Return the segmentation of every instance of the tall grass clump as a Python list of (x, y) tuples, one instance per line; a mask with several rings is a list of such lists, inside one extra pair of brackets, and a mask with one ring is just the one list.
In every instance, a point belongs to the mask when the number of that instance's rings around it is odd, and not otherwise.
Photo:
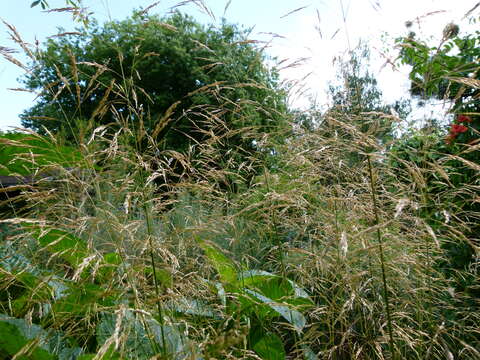
[[(78, 132), (65, 133), (69, 129), (2, 137), (1, 147), (11, 152), (1, 170), (18, 178), (32, 172), (36, 181), (21, 185), (13, 198), (9, 196), (1, 203), (8, 211), (3, 213), (0, 253), (0, 358), (58, 359), (479, 359), (478, 245), (469, 235), (479, 212), (449, 203), (459, 196), (466, 201), (478, 198), (476, 183), (460, 189), (451, 182), (456, 173), (452, 159), (472, 168), (478, 180), (478, 164), (466, 155), (479, 151), (476, 143), (455, 154), (433, 150), (422, 136), (423, 146), (413, 148), (405, 139), (379, 141), (378, 137), (397, 117), (377, 112), (348, 112), (332, 109), (322, 114), (312, 113), (316, 123), (309, 128), (299, 126), (295, 113), (274, 104), (247, 99), (232, 101), (230, 94), (243, 95), (249, 86), (269, 93), (270, 89), (260, 82), (213, 82), (177, 100), (189, 105), (178, 112), (175, 100), (162, 114), (153, 116), (139, 100), (154, 96), (136, 85), (136, 68), (122, 74), (122, 81), (102, 82), (101, 73), (112, 71), (109, 64), (79, 63), (72, 53), (70, 73), (62, 73), (63, 86), (41, 84), (64, 114), (58, 92), (68, 92), (76, 101), (76, 110), (89, 107), (87, 92), (101, 87), (103, 95), (89, 120), (79, 120)], [(465, 267), (452, 267), (451, 245), (467, 242), (478, 253)], [(191, 124), (187, 146), (175, 150), (163, 131), (166, 124), (181, 124), (179, 134)], [(10, 26), (20, 46), (31, 55), (32, 68), (46, 66), (49, 59), (38, 57)], [(211, 53), (206, 69), (218, 67), (225, 54)], [(254, 123), (250, 121), (258, 112), (279, 122)], [(121, 69), (128, 54), (116, 54)], [(4, 52), (11, 61), (28, 68)], [(100, 125), (97, 120), (106, 118), (110, 120)], [(203, 50), (208, 44), (197, 43)]]

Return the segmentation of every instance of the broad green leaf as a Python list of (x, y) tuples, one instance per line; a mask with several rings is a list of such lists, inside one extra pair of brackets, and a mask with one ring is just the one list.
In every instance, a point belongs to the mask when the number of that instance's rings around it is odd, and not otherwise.
[(89, 254), (88, 250), (84, 241), (68, 232), (58, 229), (51, 228), (49, 229), (33, 228), (33, 236), (37, 238), (39, 242), (39, 244), (51, 253), (58, 256), (68, 262), (75, 270)]
[(70, 168), (76, 166), (82, 158), (81, 153), (74, 148), (67, 146), (56, 144), (49, 139), (36, 134), (9, 133), (0, 135), (0, 175), (11, 176), (9, 175), (30, 176), (43, 167), (50, 165), (60, 166)]
[(13, 311), (15, 315), (21, 316), (30, 309), (33, 304), (41, 306), (43, 315), (46, 315), (50, 310), (50, 304), (53, 300), (57, 300), (65, 296), (69, 287), (64, 279), (40, 269), (36, 266), (32, 265), (30, 261), (17, 250), (7, 243), (0, 247), (0, 268), (3, 270), (0, 273), (0, 281), (3, 280), (11, 285), (7, 289)]
[(95, 284), (78, 283), (71, 287), (66, 291), (66, 295), (52, 304), (52, 309), (54, 313), (67, 313), (73, 316), (83, 316), (99, 306), (113, 306), (116, 302), (116, 293), (111, 290), (107, 290)]
[(143, 359), (149, 359), (153, 356), (157, 355), (161, 349), (165, 340), (167, 358), (182, 359), (197, 359), (194, 355), (191, 341), (182, 334), (177, 326), (173, 325), (166, 325), (162, 326), (158, 321), (149, 316), (136, 314), (129, 310), (125, 309), (123, 313), (119, 311), (116, 315), (109, 313), (104, 313), (100, 322), (97, 326), (97, 342), (100, 347), (114, 334), (118, 322), (120, 325), (120, 335), (125, 336), (126, 342), (125, 347), (128, 358)]
[(173, 301), (169, 303), (169, 306), (173, 311), (184, 314), (211, 318), (220, 319), (222, 318), (221, 313), (217, 311), (211, 306), (200, 300), (194, 299), (190, 299), (183, 297)]
[(213, 245), (206, 242), (200, 239), (199, 244), (204, 251), (208, 259), (218, 272), (220, 278), (223, 283), (232, 284), (236, 283), (237, 277), (237, 273), (236, 268), (233, 262), (229, 259), (222, 253)]
[(245, 292), (269, 307), (280, 315), (291, 324), (292, 324), (297, 332), (301, 333), (306, 324), (306, 320), (304, 316), (298, 311), (293, 309), (288, 306), (281, 304), (276, 303), (275, 301), (255, 291), (249, 289), (245, 289)]
[(263, 321), (267, 322), (274, 318), (279, 316), (279, 314), (267, 304), (260, 302), (254, 297), (247, 293), (238, 290), (237, 295), (238, 304), (235, 302), (228, 302), (226, 309), (227, 314), (232, 314), (241, 313), (245, 315), (250, 316), (254, 314), (254, 317), (262, 320)]
[(121, 257), (116, 253), (112, 252), (103, 255), (103, 260), (101, 266), (98, 271), (99, 275), (97, 279), (102, 282), (105, 281), (109, 281), (113, 275), (113, 274), (117, 269), (119, 265), (121, 265), (122, 261)]
[[(28, 328), (23, 324), (21, 319), (10, 318), (0, 313), (0, 350), (5, 353), (13, 357), (18, 352), (24, 347), (28, 345), (33, 340), (40, 336), (40, 328), (33, 325)], [(35, 360), (43, 360), (56, 359), (56, 356), (50, 353), (42, 347), (37, 346), (33, 351), (31, 351), (28, 358)], [(24, 355), (23, 359), (28, 359)]]
[[(157, 283), (164, 288), (172, 288), (173, 286), (173, 280), (171, 272), (166, 269), (160, 268), (156, 268), (155, 271)], [(153, 268), (150, 266), (146, 266), (144, 272), (145, 270), (146, 275), (151, 276), (153, 279)]]
[(307, 303), (312, 303), (308, 294), (308, 293), (291, 280), (289, 279), (285, 279), (277, 275), (261, 270), (249, 270), (241, 273), (239, 283), (245, 286), (260, 289), (262, 294), (275, 300), (277, 300), (283, 297), (294, 297), (308, 299)]
[[(22, 295), (12, 301), (12, 310), (14, 311), (14, 315), (19, 316), (23, 316), (33, 304), (43, 303), (47, 304), (55, 298), (54, 292), (47, 282), (40, 278), (38, 278), (33, 275), (26, 273), (15, 275), (16, 280), (23, 286), (24, 290)], [(48, 311), (48, 306), (44, 309)]]
[(293, 296), (294, 294), (293, 288), (289, 282), (281, 278), (269, 273), (261, 271), (250, 271), (242, 273), (242, 275), (246, 275), (239, 283), (246, 287), (251, 289), (257, 291), (265, 296), (274, 300), (275, 301), (282, 301), (287, 298)]
[(77, 358), (83, 351), (79, 348), (70, 348), (65, 342), (62, 335), (57, 332), (48, 332), (36, 324), (29, 324), (25, 319), (14, 318), (0, 313), (0, 354), (5, 354), (13, 356), (17, 353), (24, 347), (36, 342), (33, 350), (26, 355), (20, 357), (17, 359), (46, 360), (55, 359), (64, 360)]
[(264, 336), (258, 341), (253, 345), (253, 350), (264, 360), (284, 360), (286, 357), (286, 353), (283, 344), (282, 340), (276, 335), (272, 333), (269, 333)]

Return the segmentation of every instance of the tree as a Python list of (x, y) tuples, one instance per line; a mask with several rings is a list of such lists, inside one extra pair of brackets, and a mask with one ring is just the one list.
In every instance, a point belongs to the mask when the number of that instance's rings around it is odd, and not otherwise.
[[(277, 73), (264, 65), (265, 55), (247, 39), (248, 32), (224, 22), (219, 28), (203, 26), (188, 16), (177, 13), (165, 18), (138, 13), (123, 21), (109, 22), (102, 26), (93, 23), (83, 35), (68, 35), (48, 40), (39, 56), (39, 62), (25, 78), (26, 88), (41, 91), (37, 103), (21, 115), (23, 125), (38, 131), (63, 132), (71, 142), (87, 127), (116, 123), (121, 118), (137, 129), (141, 128), (161, 142), (164, 149), (183, 151), (224, 130), (238, 130), (249, 127), (256, 132), (272, 132), (281, 125), (286, 106), (285, 94), (280, 88)], [(228, 148), (241, 147), (249, 152), (255, 150), (251, 139), (237, 134), (228, 137), (222, 144)]]
[[(356, 48), (349, 53), (346, 60), (340, 59), (337, 77), (340, 85), (330, 85), (329, 89), (329, 93), (332, 99), (334, 110), (347, 114), (357, 116), (363, 113), (373, 112), (389, 114), (393, 111), (397, 113), (401, 119), (405, 119), (411, 111), (410, 102), (406, 100), (398, 100), (392, 104), (386, 104), (383, 99), (382, 91), (380, 90), (376, 79), (371, 73), (368, 68), (370, 63), (370, 51), (367, 43), (360, 42)], [(393, 137), (394, 127), (393, 121), (387, 121), (384, 117), (380, 122), (376, 136), (379, 141), (385, 142)], [(358, 124), (361, 130), (365, 131), (368, 125), (365, 121), (365, 124)], [(363, 116), (358, 118), (367, 120), (367, 116)]]

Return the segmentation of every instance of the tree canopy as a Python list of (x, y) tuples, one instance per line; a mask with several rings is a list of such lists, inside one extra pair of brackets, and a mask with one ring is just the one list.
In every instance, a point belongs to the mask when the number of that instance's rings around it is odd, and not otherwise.
[[(277, 73), (265, 65), (265, 55), (247, 38), (248, 32), (224, 22), (218, 27), (202, 25), (189, 16), (177, 13), (168, 17), (148, 16), (139, 12), (126, 20), (110, 22), (103, 25), (93, 24), (82, 34), (69, 34), (49, 39), (39, 54), (39, 62), (25, 78), (26, 88), (40, 92), (37, 103), (21, 115), (23, 125), (43, 133), (47, 130), (54, 133), (63, 132), (72, 141), (84, 128), (124, 121), (130, 121), (134, 127), (141, 128), (163, 142), (164, 148), (182, 151), (192, 144), (205, 138), (205, 133), (215, 131), (212, 121), (214, 117), (231, 130), (250, 127), (258, 131), (270, 131), (280, 125), (282, 116), (277, 115), (286, 109), (285, 93), (280, 89)], [(208, 109), (219, 109), (221, 104), (222, 112), (207, 116)], [(231, 137), (232, 146), (239, 145), (239, 137)], [(251, 139), (241, 145), (252, 147)]]
[[(333, 110), (342, 112), (351, 116), (356, 116), (364, 113), (373, 112), (389, 114), (393, 111), (396, 112), (401, 119), (406, 119), (411, 110), (410, 103), (408, 100), (400, 99), (391, 104), (385, 103), (382, 92), (379, 87), (375, 76), (370, 72), (368, 67), (370, 63), (370, 51), (367, 43), (360, 42), (356, 48), (350, 51), (346, 59), (340, 59), (337, 77), (338, 85), (330, 84), (329, 91), (333, 104)], [(377, 139), (385, 142), (393, 137), (394, 127), (394, 123), (385, 119), (381, 119), (381, 123), (376, 132)], [(363, 124), (356, 124), (364, 131), (371, 126), (367, 123)], [(361, 115), (360, 119), (364, 121), (368, 118)]]

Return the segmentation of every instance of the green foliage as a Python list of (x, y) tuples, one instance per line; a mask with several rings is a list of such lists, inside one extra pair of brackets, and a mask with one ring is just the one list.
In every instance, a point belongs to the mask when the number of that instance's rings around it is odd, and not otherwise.
[[(433, 98), (450, 100), (452, 104), (451, 112), (455, 115), (450, 125), (448, 136), (442, 137), (440, 130), (435, 137), (423, 134), (408, 137), (394, 149), (393, 154), (405, 160), (413, 161), (421, 169), (430, 170), (424, 196), (426, 203), (422, 214), (435, 229), (444, 230), (449, 226), (457, 226), (444, 223), (444, 219), (438, 215), (438, 203), (449, 204), (443, 211), (448, 213), (454, 207), (459, 214), (455, 221), (462, 237), (455, 239), (446, 239), (442, 245), (449, 255), (450, 260), (442, 265), (452, 275), (459, 269), (467, 269), (475, 260), (475, 248), (478, 244), (479, 226), (474, 214), (480, 210), (478, 203), (468, 195), (468, 189), (478, 186), (479, 150), (474, 146), (478, 144), (480, 124), (479, 87), (480, 31), (474, 31), (468, 34), (461, 35), (458, 25), (448, 24), (443, 32), (443, 36), (438, 45), (433, 45), (427, 41), (416, 38), (413, 32), (407, 37), (397, 39), (397, 44), (401, 47), (400, 56), (400, 63), (412, 66), (409, 76), (411, 83), (411, 93), (424, 99)], [(464, 278), (458, 278), (457, 286), (464, 289), (470, 285), (475, 287), (475, 281), (468, 276)], [(443, 166), (432, 169), (431, 164), (440, 161)], [(472, 23), (477, 20), (471, 17)]]
[[(203, 27), (178, 14), (170, 18), (152, 18), (137, 14), (133, 19), (98, 27), (81, 37), (52, 40), (50, 50), (62, 59), (50, 73), (53, 83), (41, 84), (41, 76), (48, 67), (39, 67), (39, 85), (54, 92), (42, 111), (53, 110), (57, 119), (70, 119), (54, 129), (50, 147), (56, 148), (62, 135), (78, 136), (83, 154), (79, 162), (89, 171), (67, 171), (71, 163), (55, 156), (32, 169), (41, 172), (51, 167), (67, 175), (50, 188), (35, 188), (22, 194), (32, 205), (23, 216), (3, 220), (8, 226), (0, 241), (0, 336), (8, 330), (7, 342), (0, 341), (0, 357), (61, 358), (59, 348), (77, 351), (67, 359), (291, 359), (450, 359), (469, 360), (479, 358), (478, 259), (475, 234), (480, 212), (477, 206), (478, 172), (475, 144), (462, 144), (473, 139), (476, 123), (457, 116), (454, 124), (470, 126), (447, 145), (442, 130), (407, 133), (398, 140), (374, 127), (390, 117), (362, 110), (382, 106), (373, 80), (359, 70), (351, 83), (372, 97), (368, 106), (352, 93), (338, 94), (348, 109), (327, 112), (324, 123), (314, 126), (318, 112), (302, 114), (300, 130), (292, 124), (288, 139), (283, 142), (269, 136), (269, 123), (282, 105), (256, 99), (244, 82), (250, 70), (236, 67), (231, 53), (257, 51), (234, 33), (222, 59), (222, 47), (209, 38), (224, 44), (226, 26), (219, 29)], [(195, 72), (193, 78), (215, 83), (213, 76), (235, 74), (224, 83), (198, 84), (197, 92), (186, 94), (142, 90), (150, 79), (134, 71), (144, 63), (157, 71), (169, 72), (167, 65), (178, 64)], [(152, 31), (179, 57), (162, 64), (157, 55), (139, 55)], [(79, 50), (83, 47), (108, 54), (109, 64), (93, 64)], [(265, 172), (246, 181), (238, 174), (254, 165)], [(238, 181), (250, 186), (239, 186), (236, 192), (223, 192), (219, 184), (232, 186)], [(176, 144), (173, 135), (183, 125), (189, 132)], [(197, 37), (198, 43), (184, 49), (179, 42)], [(263, 85), (257, 90), (276, 90), (276, 80), (269, 86)], [(62, 341), (54, 350), (46, 345), (53, 339)], [(68, 116), (58, 116), (60, 105)], [(184, 59), (199, 67), (182, 65)], [(70, 57), (68, 48), (79, 52)], [(99, 43), (105, 34), (110, 40)]]
[(206, 241), (199, 240), (199, 244), (205, 253), (207, 257), (212, 263), (219, 275), (220, 279), (223, 283), (235, 283), (237, 279), (237, 271), (233, 262), (212, 245), (205, 242)]
[(248, 336), (251, 348), (263, 359), (285, 359), (285, 352), (283, 343), (280, 337), (273, 333), (269, 333), (263, 324), (270, 322), (280, 316), (290, 324), (300, 337), (306, 325), (306, 318), (289, 303), (295, 303), (296, 298), (303, 298), (306, 303), (313, 305), (306, 292), (293, 282), (265, 271), (257, 271), (253, 270), (238, 273), (233, 262), (213, 246), (209, 245), (203, 241), (199, 242), (208, 259), (216, 269), (220, 277), (222, 284), (228, 292), (237, 296), (240, 307), (233, 303), (227, 302), (227, 311), (231, 312), (230, 316), (236, 317), (241, 315), (249, 317), (251, 330)]
[[(101, 320), (97, 326), (97, 343), (102, 344), (108, 343), (109, 339), (115, 336), (115, 332), (120, 330), (126, 337), (124, 354), (127, 358), (148, 359), (158, 354), (159, 346), (162, 342), (162, 338), (165, 337), (167, 347), (166, 352), (171, 358), (180, 359), (190, 359), (195, 357), (191, 347), (192, 345), (189, 341), (180, 331), (177, 325), (167, 326), (161, 326), (157, 320), (143, 315), (137, 315), (128, 309), (123, 312), (119, 312), (117, 316), (107, 313), (103, 314)], [(121, 329), (116, 329), (120, 321)]]
[[(217, 107), (226, 106), (220, 118), (232, 131), (252, 126), (255, 132), (269, 132), (279, 127), (282, 117), (277, 113), (285, 110), (285, 96), (279, 87), (277, 74), (264, 65), (264, 55), (247, 40), (246, 32), (235, 26), (224, 23), (218, 28), (203, 26), (189, 17), (176, 13), (167, 18), (147, 17), (139, 13), (126, 20), (107, 23), (103, 26), (94, 25), (85, 34), (78, 36), (66, 36), (49, 40), (40, 54), (39, 63), (25, 79), (26, 87), (33, 90), (43, 90), (36, 105), (22, 114), (22, 124), (43, 133), (45, 128), (55, 133), (63, 132), (70, 140), (80, 140), (78, 136), (86, 129), (114, 122), (131, 122), (134, 128), (144, 130), (162, 143), (164, 148), (185, 152), (189, 146), (206, 139), (206, 132), (211, 131), (220, 136), (223, 132), (214, 124), (208, 124), (204, 118)], [(237, 136), (227, 138), (227, 148), (241, 145), (252, 151), (251, 140)], [(242, 108), (240, 117), (237, 108), (240, 103)], [(124, 99), (132, 94), (134, 101)], [(112, 105), (117, 115), (108, 110)], [(42, 88), (49, 83), (48, 89)]]
[(31, 7), (34, 7), (40, 5), (44, 11), (48, 6), (48, 4), (46, 0), (36, 0), (31, 3)]
[[(0, 356), (2, 353), (8, 356), (15, 356), (19, 359), (45, 360), (56, 359), (60, 360), (75, 359), (83, 352), (80, 348), (70, 348), (62, 338), (61, 334), (57, 332), (48, 332), (37, 325), (28, 323), (25, 319), (12, 318), (4, 314), (0, 314)], [(17, 353), (24, 353), (18, 357)]]
[(253, 349), (262, 359), (267, 360), (281, 360), (286, 359), (286, 354), (284, 349), (282, 340), (277, 335), (272, 333), (268, 333), (253, 344)]
[(0, 135), (0, 175), (11, 176), (15, 175), (20, 176), (30, 176), (36, 173), (40, 168), (44, 168), (50, 165), (68, 167), (73, 167), (81, 158), (80, 152), (72, 147), (60, 144), (46, 137), (35, 134), (9, 133)]
[(87, 257), (88, 251), (86, 245), (82, 240), (65, 231), (57, 229), (50, 229), (34, 228), (31, 235), (37, 239), (40, 246), (46, 249), (55, 256), (59, 256), (71, 266), (75, 269), (82, 263), (83, 259)]
[(446, 36), (445, 34), (438, 45), (433, 45), (422, 39), (418, 39), (413, 35), (397, 39), (397, 44), (401, 47), (400, 56), (400, 63), (412, 66), (409, 76), (411, 83), (411, 93), (425, 99), (433, 97), (439, 99), (448, 99), (453, 101), (454, 105), (452, 112), (457, 113), (472, 113), (479, 112), (478, 101), (475, 100), (479, 93), (478, 83), (479, 78), (478, 61), (480, 54), (480, 31), (475, 32), (461, 36), (457, 33)]
[[(471, 292), (476, 287), (475, 280), (468, 276), (457, 277), (457, 271), (466, 270), (476, 261), (475, 243), (479, 229), (478, 223), (474, 218), (480, 209), (474, 198), (469, 193), (469, 187), (478, 184), (479, 179), (476, 164), (477, 159), (471, 157), (471, 153), (462, 154), (462, 146), (448, 144), (438, 129), (436, 133), (415, 132), (408, 134), (391, 149), (390, 160), (393, 167), (407, 171), (413, 171), (406, 168), (415, 165), (415, 175), (413, 182), (422, 189), (419, 201), (421, 205), (420, 214), (441, 238), (441, 246), (447, 257), (437, 265), (450, 276), (456, 279), (458, 288), (464, 290), (472, 285)], [(457, 229), (457, 234), (453, 235), (451, 231), (452, 227)], [(413, 179), (403, 179), (403, 181), (410, 183)], [(456, 214), (455, 218), (449, 219), (452, 213)]]

